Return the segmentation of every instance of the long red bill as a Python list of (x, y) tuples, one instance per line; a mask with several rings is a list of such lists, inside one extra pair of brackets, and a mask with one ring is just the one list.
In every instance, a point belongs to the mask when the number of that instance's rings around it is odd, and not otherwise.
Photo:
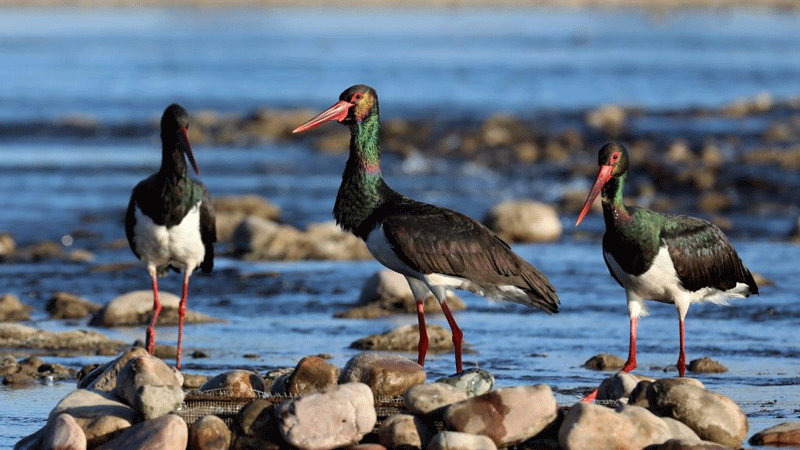
[(593, 204), (595, 199), (600, 193), (603, 187), (612, 176), (612, 172), (615, 166), (607, 165), (602, 165), (599, 170), (595, 181), (579, 215), (575, 225), (577, 227)]
[(187, 156), (190, 163), (196, 174), (200, 175), (199, 169), (194, 158), (192, 150), (188, 140), (187, 129), (183, 127), (180, 127), (178, 133), (178, 139), (183, 148), (184, 154)]
[(349, 109), (353, 104), (344, 100), (341, 100), (323, 112), (293, 130), (293, 133), (297, 133), (305, 131), (328, 121), (335, 120), (340, 122), (347, 118)]

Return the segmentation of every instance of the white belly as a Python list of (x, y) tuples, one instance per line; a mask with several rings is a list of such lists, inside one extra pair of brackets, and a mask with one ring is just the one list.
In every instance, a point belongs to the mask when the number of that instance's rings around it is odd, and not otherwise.
[(137, 252), (150, 268), (161, 267), (171, 265), (184, 268), (191, 273), (202, 261), (205, 255), (205, 248), (200, 233), (200, 216), (199, 203), (189, 211), (180, 224), (170, 227), (156, 224), (137, 207), (135, 209), (136, 224), (134, 228), (134, 242)]

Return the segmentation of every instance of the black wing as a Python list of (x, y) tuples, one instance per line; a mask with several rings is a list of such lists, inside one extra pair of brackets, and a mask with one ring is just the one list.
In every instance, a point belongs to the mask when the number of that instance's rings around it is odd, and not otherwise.
[(126, 213), (124, 226), (125, 225), (126, 236), (130, 247), (134, 254), (139, 258), (141, 258), (135, 247), (134, 240), (134, 231), (136, 223), (136, 215), (135, 210), (137, 206), (137, 198), (147, 198), (151, 189), (152, 184), (155, 178), (155, 174), (141, 181), (134, 187)]
[(492, 285), (513, 285), (525, 291), (529, 298), (525, 304), (529, 306), (535, 305), (552, 312), (557, 312), (559, 303), (555, 290), (546, 277), (530, 264), (514, 253), (506, 243), (477, 221), (457, 212), (404, 198), (397, 202), (390, 202), (390, 209), (382, 212), (382, 220), (384, 232), (400, 258), (411, 267), (424, 274), (437, 273), (465, 278), (479, 284)]
[(203, 185), (203, 195), (200, 207), (200, 224), (201, 238), (205, 247), (205, 254), (204, 259), (200, 266), (201, 270), (206, 273), (211, 272), (213, 268), (214, 248), (214, 244), (217, 239), (215, 213), (206, 188)]
[(706, 221), (688, 216), (666, 216), (667, 221), (661, 232), (661, 240), (668, 246), (669, 252), (679, 278), (686, 289), (694, 291), (707, 287), (725, 290), (735, 287), (737, 283), (744, 283), (749, 286), (750, 294), (758, 294), (758, 288), (750, 272), (741, 260), (731, 243), (718, 227)]

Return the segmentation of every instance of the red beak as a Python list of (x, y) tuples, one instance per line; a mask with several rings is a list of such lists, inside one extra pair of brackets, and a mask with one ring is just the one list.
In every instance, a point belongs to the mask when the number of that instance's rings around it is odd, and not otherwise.
[(200, 175), (199, 169), (194, 158), (192, 150), (188, 140), (187, 129), (183, 127), (180, 127), (178, 133), (178, 139), (182, 146), (183, 150), (196, 174)]
[(341, 122), (346, 119), (350, 108), (353, 104), (344, 100), (341, 100), (323, 112), (293, 130), (293, 133), (297, 133), (305, 131), (328, 121), (334, 120)]
[(575, 225), (576, 226), (581, 222), (588, 211), (601, 191), (603, 187), (612, 177), (614, 166), (608, 165), (601, 165), (595, 181), (580, 213)]

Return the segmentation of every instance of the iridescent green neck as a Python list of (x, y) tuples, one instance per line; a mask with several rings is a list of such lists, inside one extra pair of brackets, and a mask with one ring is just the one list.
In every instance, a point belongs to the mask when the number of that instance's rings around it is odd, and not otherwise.
[(381, 172), (380, 159), (380, 146), (379, 135), (380, 127), (378, 114), (374, 113), (368, 115), (361, 121), (351, 125), (351, 158), (355, 158), (358, 168), (367, 174), (371, 174), (380, 176)]
[(627, 177), (627, 172), (621, 175), (610, 179), (605, 185), (602, 190), (602, 204), (606, 221), (611, 220), (626, 220), (631, 217), (625, 205), (623, 193), (624, 189), (624, 185)]

